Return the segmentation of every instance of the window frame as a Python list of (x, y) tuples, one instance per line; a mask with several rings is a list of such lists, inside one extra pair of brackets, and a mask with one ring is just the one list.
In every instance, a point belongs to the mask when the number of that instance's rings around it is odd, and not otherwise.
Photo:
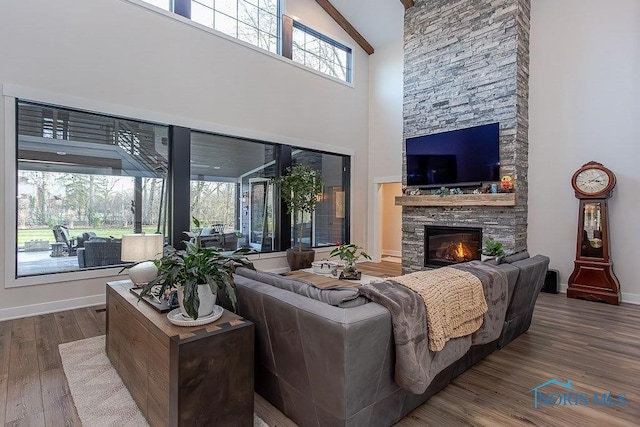
[[(291, 19), (291, 37), (287, 38), (291, 41), (290, 53), (292, 62), (337, 80), (349, 84), (353, 84), (353, 49), (350, 47), (316, 30), (306, 25), (295, 19)], [(345, 76), (345, 81), (339, 78), (312, 68), (293, 59), (293, 31), (296, 29), (302, 31), (307, 35), (314, 37), (319, 40), (343, 51), (346, 53)], [(308, 51), (303, 49), (303, 53)]]
[[(73, 107), (61, 105), (57, 103), (42, 102), (15, 96), (13, 105), (15, 118), (13, 121), (15, 127), (13, 141), (14, 147), (13, 155), (15, 158), (15, 170), (13, 176), (14, 180), (12, 189), (17, 198), (18, 193), (19, 179), (19, 173), (26, 169), (20, 169), (19, 164), (19, 151), (20, 147), (19, 138), (19, 113), (20, 105), (26, 106), (50, 108), (60, 111), (73, 112), (126, 122), (136, 122), (140, 124), (163, 127), (169, 129), (169, 125), (163, 124), (156, 121), (149, 121), (112, 114), (94, 111)], [(62, 275), (70, 273), (89, 272), (118, 269), (118, 272), (122, 272), (123, 268), (132, 264), (129, 262), (122, 262), (107, 266), (88, 267), (59, 272), (54, 271), (18, 276), (18, 258), (17, 254), (18, 238), (18, 204), (16, 200), (15, 205), (15, 214), (13, 226), (13, 246), (12, 251), (14, 255), (11, 265), (13, 266), (13, 279), (20, 280), (36, 277)], [(137, 230), (137, 217), (133, 218), (130, 233), (139, 233), (143, 230)], [(161, 210), (168, 210), (169, 207), (168, 200), (163, 200), (164, 207), (160, 207)], [(65, 138), (50, 138), (53, 141), (71, 141)], [(162, 233), (166, 237), (170, 234), (168, 229)], [(104, 277), (100, 273), (89, 277)], [(164, 180), (168, 180), (169, 175), (167, 171)], [(9, 247), (5, 244), (5, 252)], [(49, 118), (43, 117), (43, 121)], [(110, 176), (119, 176), (117, 175), (107, 175)], [(169, 160), (167, 159), (167, 167)]]
[[(282, 52), (282, 19), (284, 7), (284, 0), (277, 0), (277, 9), (275, 14), (276, 26), (276, 30), (275, 34), (263, 30), (239, 19), (238, 13), (240, 0), (236, 0), (236, 17), (232, 17), (225, 12), (216, 9), (214, 1), (214, 7), (209, 7), (200, 0), (169, 0), (169, 9), (165, 9), (149, 3), (144, 0), (127, 0), (148, 8), (155, 10), (174, 17), (179, 16), (186, 19), (190, 24), (213, 31), (214, 33), (248, 45), (260, 50), (280, 56)], [(251, 26), (257, 30), (276, 37), (276, 48), (275, 52), (264, 48), (259, 45), (239, 38), (237, 34), (240, 23)], [(192, 19), (192, 1), (199, 3), (202, 6), (212, 11), (213, 15), (213, 26), (206, 25)], [(221, 14), (236, 21), (236, 36), (231, 35), (215, 28), (215, 17), (216, 13)], [(260, 15), (260, 11), (273, 15), (271, 12), (256, 5), (258, 12), (258, 20)]]
[(337, 78), (304, 65), (292, 60), (291, 56), (292, 44), (291, 36), (292, 30), (292, 18), (285, 14), (284, 0), (279, 0), (280, 9), (278, 22), (279, 28), (279, 49), (277, 54), (235, 37), (230, 36), (224, 33), (193, 21), (189, 17), (185, 17), (186, 13), (180, 11), (174, 12), (175, 8), (172, 2), (171, 12), (167, 10), (146, 2), (143, 0), (120, 0), (179, 21), (185, 24), (227, 40), (282, 61), (306, 71), (340, 84), (353, 88), (356, 68), (354, 52), (354, 46), (350, 44), (337, 42), (351, 50), (351, 80), (347, 81)]
[[(67, 282), (75, 283), (85, 280), (108, 278), (123, 279), (122, 266), (17, 277), (17, 198), (18, 156), (17, 134), (18, 126), (18, 102), (21, 101), (83, 111), (137, 121), (148, 122), (164, 126), (183, 127), (193, 131), (218, 134), (273, 145), (280, 148), (284, 155), (293, 148), (301, 149), (342, 156), (348, 171), (353, 169), (355, 150), (351, 148), (308, 141), (301, 145), (299, 139), (247, 129), (224, 126), (210, 122), (121, 105), (54, 92), (5, 83), (1, 91), (4, 106), (5, 168), (4, 216), (5, 236), (5, 251), (4, 288), (11, 288)], [(283, 204), (277, 204), (273, 207), (278, 210), (276, 220), (281, 222), (274, 252), (265, 252), (249, 256), (256, 259), (279, 258), (283, 257), (286, 244), (290, 239), (286, 232), (290, 219)], [(346, 195), (345, 203), (349, 206), (351, 195), (350, 191), (352, 176), (349, 171), (348, 178), (344, 183)], [(344, 234), (350, 240), (350, 213), (347, 207)], [(286, 162), (281, 162), (281, 171), (287, 166)], [(170, 226), (166, 235), (170, 236), (173, 230)], [(184, 239), (181, 228), (177, 233)], [(316, 249), (322, 251), (328, 247), (323, 246)]]

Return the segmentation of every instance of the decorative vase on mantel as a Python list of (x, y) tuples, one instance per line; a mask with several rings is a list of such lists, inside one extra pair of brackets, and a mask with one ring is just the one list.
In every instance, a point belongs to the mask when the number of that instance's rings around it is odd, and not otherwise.
[[(207, 284), (197, 284), (197, 290), (199, 301), (200, 301), (198, 311), (198, 318), (206, 317), (213, 313), (217, 297), (211, 290), (210, 286)], [(183, 287), (179, 286), (177, 290), (179, 306), (182, 314), (185, 318), (192, 318), (185, 309), (183, 304), (184, 296)]]

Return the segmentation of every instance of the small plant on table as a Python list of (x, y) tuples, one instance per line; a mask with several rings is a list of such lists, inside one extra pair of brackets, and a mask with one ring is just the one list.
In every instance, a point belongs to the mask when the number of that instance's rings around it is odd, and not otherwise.
[(371, 257), (364, 251), (364, 248), (354, 244), (343, 244), (331, 250), (330, 257), (337, 256), (344, 262), (344, 269), (340, 276), (341, 279), (359, 280), (361, 276), (361, 272), (357, 270), (356, 261), (362, 257), (371, 261)]

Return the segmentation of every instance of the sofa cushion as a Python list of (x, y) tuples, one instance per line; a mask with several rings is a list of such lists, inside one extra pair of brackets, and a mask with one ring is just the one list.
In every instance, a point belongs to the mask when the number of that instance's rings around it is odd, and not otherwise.
[(357, 307), (367, 303), (369, 301), (360, 295), (357, 288), (341, 289), (320, 289), (316, 287), (311, 283), (300, 279), (291, 279), (277, 274), (244, 268), (237, 268), (236, 274), (261, 282), (310, 298), (323, 302), (327, 304), (343, 308)]
[(529, 258), (530, 256), (527, 250), (523, 250), (507, 256), (502, 257), (499, 262), (500, 263), (506, 263), (511, 264), (515, 262)]
[(507, 276), (508, 282), (508, 303), (509, 305), (513, 296), (518, 277), (520, 272), (520, 269), (516, 267), (511, 264), (505, 263), (501, 263), (498, 268), (505, 272)]

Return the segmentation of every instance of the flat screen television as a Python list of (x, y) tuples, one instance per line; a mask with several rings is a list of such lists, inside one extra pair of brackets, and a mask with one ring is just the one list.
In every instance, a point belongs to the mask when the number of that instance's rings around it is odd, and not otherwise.
[(485, 125), (406, 139), (407, 186), (429, 188), (452, 186), (460, 187), (471, 186), (479, 186), (484, 182), (499, 181), (499, 122)]

